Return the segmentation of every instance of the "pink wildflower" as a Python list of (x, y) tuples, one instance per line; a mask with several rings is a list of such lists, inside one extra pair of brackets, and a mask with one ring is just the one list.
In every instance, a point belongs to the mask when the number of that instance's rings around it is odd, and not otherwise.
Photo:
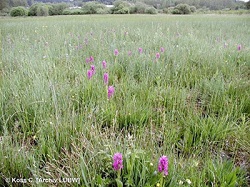
[(160, 53), (156, 53), (156, 59), (159, 59), (160, 57)]
[(87, 73), (88, 80), (89, 79), (91, 79), (93, 75), (93, 71), (92, 70), (88, 70)]
[(168, 174), (168, 158), (165, 156), (161, 156), (163, 157), (160, 157), (158, 164), (158, 170), (160, 173), (164, 172), (164, 175), (167, 176)]
[(118, 56), (119, 52), (118, 49), (115, 49), (114, 51), (114, 55), (117, 56)]
[(166, 50), (162, 47), (161, 46), (160, 50), (162, 53)]
[(143, 49), (142, 48), (138, 48), (139, 53), (141, 54), (143, 51)]
[(95, 66), (93, 65), (91, 65), (91, 70), (94, 75), (95, 73)]
[(89, 60), (91, 61), (89, 62), (94, 62), (94, 57), (92, 56), (90, 56)]
[(113, 86), (109, 86), (108, 89), (108, 99), (110, 99), (113, 95), (115, 91), (115, 88)]
[(123, 168), (123, 164), (122, 155), (121, 153), (115, 153), (113, 157), (113, 165), (112, 165), (115, 171), (116, 170), (117, 171)]
[(237, 48), (239, 52), (242, 48), (241, 44), (240, 43)]
[(104, 80), (104, 84), (108, 84), (108, 81), (109, 77), (108, 73), (104, 73), (103, 80)]
[(106, 69), (107, 65), (106, 61), (105, 60), (103, 61), (102, 62), (103, 69)]

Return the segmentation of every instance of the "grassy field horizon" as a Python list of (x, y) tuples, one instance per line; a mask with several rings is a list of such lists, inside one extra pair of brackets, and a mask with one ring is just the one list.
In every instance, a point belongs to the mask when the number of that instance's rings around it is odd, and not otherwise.
[[(246, 15), (190, 15), (184, 16), (162, 15), (83, 15), (79, 16), (54, 16), (48, 17), (0, 18), (1, 46), (0, 82), (1, 86), (0, 109), (0, 186), (111, 186), (151, 187), (156, 186), (226, 186), (239, 186), (246, 187), (250, 185), (250, 47), (250, 17)], [(168, 160), (168, 173), (166, 177), (159, 169), (159, 159), (164, 155)], [(114, 153), (121, 153), (123, 161), (123, 168), (116, 170), (113, 164)]]

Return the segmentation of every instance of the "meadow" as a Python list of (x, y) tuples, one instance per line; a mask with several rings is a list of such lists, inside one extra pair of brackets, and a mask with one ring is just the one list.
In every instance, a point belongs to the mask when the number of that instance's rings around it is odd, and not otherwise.
[[(250, 17), (246, 15), (193, 15), (183, 16), (161, 15), (93, 15), (89, 16), (60, 16), (50, 17), (0, 18), (1, 40), (0, 82), (1, 86), (0, 109), (0, 186), (67, 186), (102, 187), (111, 186), (149, 187), (160, 186), (231, 187), (238, 186), (242, 187), (250, 185), (250, 39)], [(158, 161), (164, 154), (168, 159), (168, 175), (159, 172)], [(112, 166), (114, 153), (121, 153), (123, 161), (123, 168), (117, 170)], [(71, 178), (78, 178), (78, 181), (70, 181)]]

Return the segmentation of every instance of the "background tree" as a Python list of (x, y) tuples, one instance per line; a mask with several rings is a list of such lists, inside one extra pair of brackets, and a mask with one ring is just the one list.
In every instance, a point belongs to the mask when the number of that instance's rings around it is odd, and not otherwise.
[(0, 0), (0, 10), (1, 10), (8, 7), (9, 5), (9, 1), (7, 0)]
[(250, 9), (250, 2), (249, 0), (246, 4), (247, 9)]
[(49, 10), (47, 5), (41, 5), (43, 6), (38, 6), (36, 15), (39, 16), (49, 16)]
[(27, 7), (28, 5), (27, 0), (9, 0), (9, 6), (11, 7), (15, 7), (22, 6)]

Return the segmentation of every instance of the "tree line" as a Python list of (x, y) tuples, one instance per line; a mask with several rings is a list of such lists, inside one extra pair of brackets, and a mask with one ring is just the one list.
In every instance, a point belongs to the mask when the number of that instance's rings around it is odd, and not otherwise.
[[(219, 10), (227, 8), (228, 9), (250, 8), (250, 2), (247, 3), (241, 2), (234, 0), (127, 0), (128, 3), (133, 3), (140, 2), (154, 7), (158, 9), (160, 8), (165, 9), (163, 8), (173, 7), (179, 4), (187, 4), (191, 6), (195, 6), (197, 8), (206, 8), (210, 10)], [(73, 6), (82, 6), (87, 2), (90, 0), (0, 0), (0, 10), (3, 10), (4, 8), (8, 8), (20, 6), (28, 7), (36, 3), (59, 3), (63, 2), (69, 4)], [(112, 3), (116, 0), (97, 0), (96, 2), (102, 3), (105, 4), (114, 4)]]

